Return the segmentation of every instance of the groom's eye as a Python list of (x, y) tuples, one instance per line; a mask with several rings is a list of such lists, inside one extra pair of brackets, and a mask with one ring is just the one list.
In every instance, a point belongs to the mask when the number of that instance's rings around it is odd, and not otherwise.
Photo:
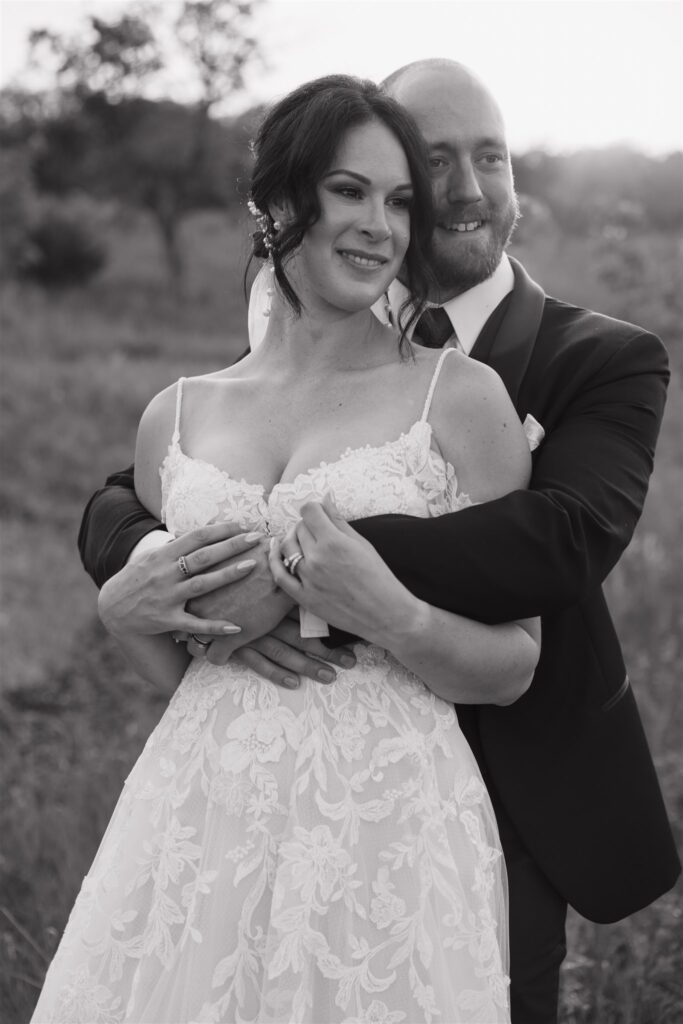
[(504, 154), (500, 153), (486, 153), (480, 158), (484, 163), (489, 166), (494, 166), (501, 163), (505, 162), (506, 158)]

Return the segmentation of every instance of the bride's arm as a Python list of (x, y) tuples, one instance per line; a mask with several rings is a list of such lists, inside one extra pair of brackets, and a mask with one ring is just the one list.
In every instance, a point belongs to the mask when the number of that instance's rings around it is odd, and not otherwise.
[[(427, 682), (436, 694), (463, 703), (511, 703), (524, 693), (530, 684), (540, 655), (541, 630), (538, 618), (488, 625), (413, 599), (401, 603), (406, 619), (392, 623), (383, 641), (399, 660)], [(444, 364), (431, 411), (434, 436), (446, 461), (455, 467), (459, 491), (478, 503), (494, 500), (507, 493), (527, 487), (531, 472), (531, 458), (527, 440), (509, 395), (497, 374), (485, 365), (464, 357), (449, 356)], [(454, 584), (459, 567), (454, 566)]]
[[(105, 627), (116, 639), (130, 663), (143, 678), (170, 694), (177, 687), (191, 659), (184, 645), (174, 643), (170, 634), (148, 635), (131, 631), (129, 609), (123, 630), (120, 625), (124, 618), (121, 614), (117, 574), (104, 584), (98, 597), (98, 612)], [(150, 403), (143, 414), (138, 429), (135, 459), (135, 489), (138, 500), (157, 519), (161, 519), (161, 489), (159, 469), (173, 431), (176, 390), (174, 386), (158, 394)], [(123, 569), (122, 573), (145, 573), (147, 565), (143, 562)]]
[[(490, 626), (428, 605), (411, 594), (391, 572), (372, 547), (328, 507), (313, 504), (302, 509), (302, 523), (297, 532), (297, 542), (306, 557), (300, 565), (301, 585), (284, 571), (274, 550), (272, 562), (275, 579), (293, 598), (339, 628), (387, 648), (437, 694), (453, 702), (509, 704), (525, 692), (533, 675), (540, 651), (540, 627), (537, 619)], [(443, 457), (455, 466), (461, 491), (477, 501), (489, 500), (526, 485), (530, 471), (529, 449), (519, 421), (501, 382), (488, 368), (451, 356), (444, 365), (431, 418)]]

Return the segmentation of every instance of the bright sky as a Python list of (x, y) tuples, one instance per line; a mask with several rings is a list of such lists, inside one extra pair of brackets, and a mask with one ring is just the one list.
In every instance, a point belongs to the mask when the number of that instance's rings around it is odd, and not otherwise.
[[(268, 67), (254, 71), (249, 80), (249, 102), (270, 101), (307, 79), (333, 72), (344, 72), (379, 79), (406, 62), (429, 56), (453, 57), (471, 66), (489, 85), (505, 110), (512, 149), (525, 150), (538, 145), (559, 151), (624, 142), (656, 154), (683, 148), (683, 2), (671, 0), (264, 0), (255, 24)], [(88, 14), (115, 16), (129, 4), (122, 0), (0, 0), (2, 47), (0, 54), (0, 82), (6, 84), (25, 62), (27, 32), (41, 26), (75, 33)], [(179, 64), (172, 79), (176, 97), (183, 77)], [(164, 0), (166, 6), (177, 9), (177, 0)]]

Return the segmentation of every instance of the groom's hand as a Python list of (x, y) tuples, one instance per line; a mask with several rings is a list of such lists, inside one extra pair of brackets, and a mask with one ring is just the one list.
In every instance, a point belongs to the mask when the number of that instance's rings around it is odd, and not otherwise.
[(335, 667), (347, 668), (355, 664), (355, 657), (349, 648), (328, 649), (319, 640), (301, 638), (299, 626), (299, 612), (291, 598), (275, 584), (269, 564), (269, 539), (263, 537), (248, 553), (256, 563), (247, 576), (188, 602), (188, 612), (206, 619), (227, 619), (241, 626), (239, 634), (218, 638), (199, 634), (200, 640), (213, 640), (209, 648), (188, 637), (188, 650), (194, 657), (206, 657), (212, 664), (225, 665), (235, 654), (241, 662), (272, 682), (290, 688), (297, 686), (302, 675), (329, 684), (336, 678)]
[[(347, 669), (356, 665), (355, 655), (348, 646), (329, 650), (317, 638), (302, 638), (300, 633), (299, 608), (295, 607), (282, 622), (268, 634), (239, 648), (234, 656), (244, 664), (272, 682), (290, 688), (296, 687), (303, 675), (321, 683), (332, 683), (336, 678), (336, 668)], [(241, 635), (235, 642), (243, 643)]]
[(205, 619), (226, 619), (239, 625), (241, 631), (234, 637), (218, 638), (200, 635), (200, 640), (214, 640), (209, 648), (190, 637), (188, 641), (188, 651), (195, 657), (206, 656), (209, 661), (217, 665), (225, 665), (234, 653), (238, 645), (261, 638), (275, 628), (293, 607), (293, 602), (274, 582), (269, 564), (269, 538), (261, 538), (249, 553), (255, 564), (248, 576), (189, 601), (188, 612)]
[(234, 658), (275, 684), (291, 689), (298, 687), (302, 675), (324, 684), (335, 682), (337, 668), (352, 668), (357, 661), (353, 652), (348, 646), (329, 650), (318, 639), (300, 637), (299, 608), (293, 607), (287, 616), (266, 634), (255, 638), (245, 644), (244, 631), (234, 638), (214, 639), (208, 650), (190, 639), (187, 649), (195, 656), (204, 656), (214, 664), (226, 664), (230, 658)]
[(236, 649), (238, 637), (240, 645), (264, 636), (277, 626), (294, 605), (292, 601), (274, 582), (268, 560), (269, 538), (263, 538), (250, 550), (250, 556), (256, 563), (247, 577), (203, 595), (189, 602), (188, 609), (192, 614), (209, 620), (224, 619), (234, 622), (241, 627), (238, 636), (218, 639), (210, 637), (199, 637), (205, 640), (215, 640), (209, 648), (190, 637), (188, 641), (188, 651), (195, 657), (206, 656), (209, 661), (217, 665), (226, 665)]
[[(252, 636), (262, 635), (278, 623), (293, 605), (276, 586), (269, 565), (269, 538), (262, 535), (250, 549), (248, 557), (256, 562), (247, 577), (231, 581), (227, 584), (191, 599), (186, 609), (193, 615), (207, 619), (225, 619), (237, 623)], [(260, 632), (253, 632), (260, 627)]]

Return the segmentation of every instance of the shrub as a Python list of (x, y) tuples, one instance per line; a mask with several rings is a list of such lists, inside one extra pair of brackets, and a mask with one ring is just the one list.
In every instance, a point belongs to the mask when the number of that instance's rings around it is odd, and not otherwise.
[(29, 249), (22, 267), (22, 275), (47, 286), (81, 285), (87, 283), (106, 264), (106, 247), (86, 218), (82, 219), (76, 210), (54, 206), (46, 209), (29, 232)]
[(26, 258), (29, 248), (29, 231), (38, 203), (31, 181), (30, 168), (30, 155), (27, 149), (0, 149), (0, 277), (14, 277)]

